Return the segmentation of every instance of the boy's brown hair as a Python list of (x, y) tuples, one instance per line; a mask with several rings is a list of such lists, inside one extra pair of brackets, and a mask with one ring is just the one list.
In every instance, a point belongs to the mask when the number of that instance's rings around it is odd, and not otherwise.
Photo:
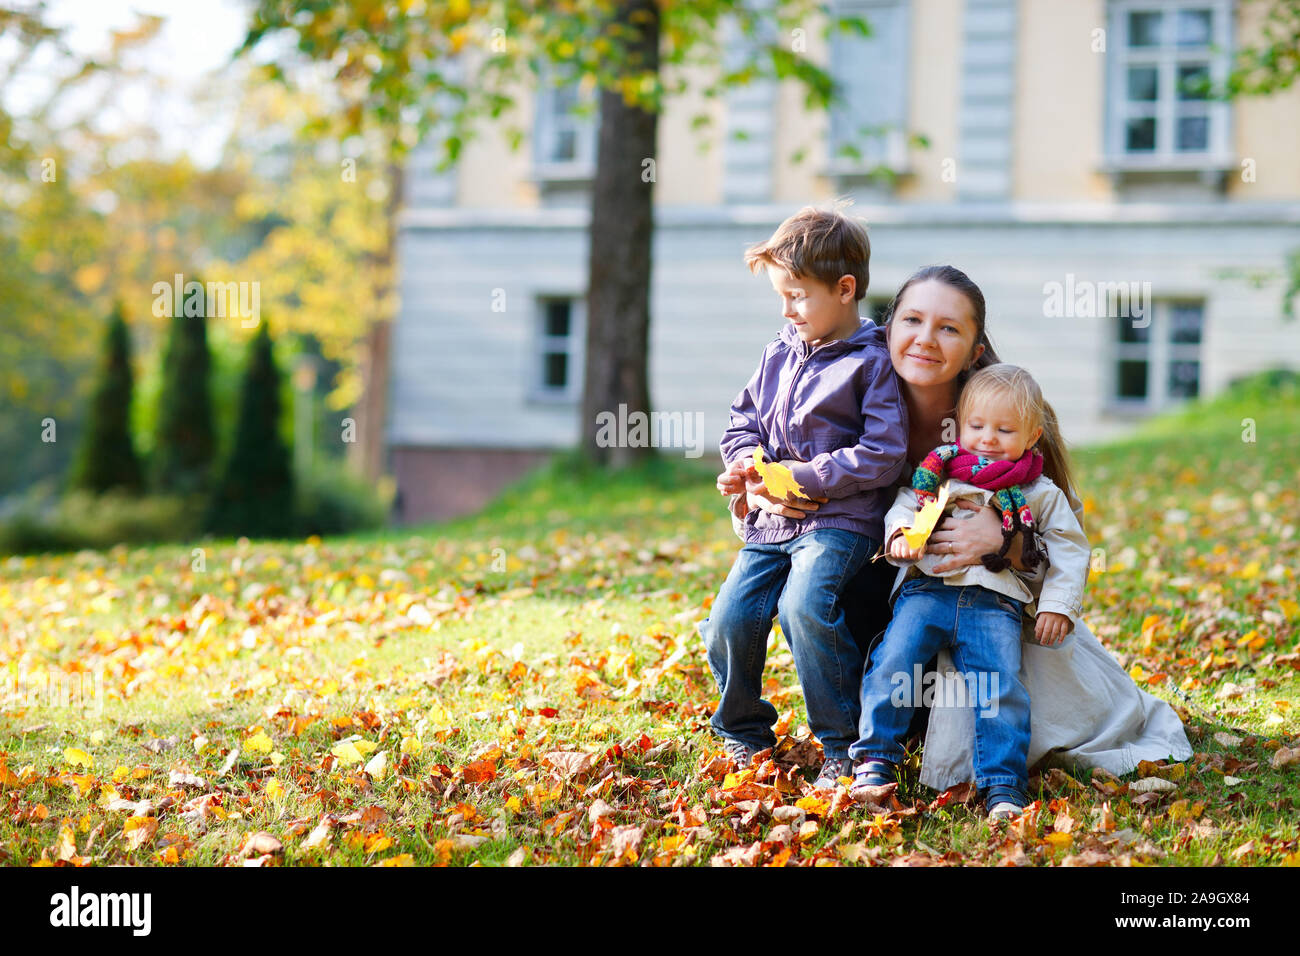
[(834, 210), (807, 206), (784, 221), (769, 239), (751, 246), (745, 253), (745, 263), (755, 274), (769, 265), (781, 266), (796, 278), (813, 277), (834, 289), (842, 275), (849, 275), (855, 278), (855, 301), (865, 297), (869, 280), (870, 245), (866, 230), (859, 220), (847, 216), (839, 211), (840, 203)]

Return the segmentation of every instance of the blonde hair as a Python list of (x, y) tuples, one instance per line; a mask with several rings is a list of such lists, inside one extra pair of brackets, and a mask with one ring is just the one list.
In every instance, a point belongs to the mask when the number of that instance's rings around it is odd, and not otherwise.
[(834, 289), (842, 276), (849, 275), (855, 278), (855, 301), (865, 297), (869, 281), (870, 242), (862, 222), (839, 211), (850, 203), (841, 200), (831, 209), (807, 206), (785, 220), (770, 238), (747, 249), (744, 256), (746, 265), (756, 274), (769, 265), (780, 266), (796, 278), (813, 277)]
[(1036, 444), (1044, 459), (1043, 473), (1066, 493), (1074, 493), (1073, 471), (1067, 447), (1061, 435), (1057, 416), (1050, 404), (1044, 399), (1039, 385), (1024, 368), (1005, 363), (998, 363), (981, 368), (973, 373), (960, 393), (957, 410), (958, 422), (964, 421), (976, 405), (989, 400), (1008, 402), (1027, 431), (1043, 430)]

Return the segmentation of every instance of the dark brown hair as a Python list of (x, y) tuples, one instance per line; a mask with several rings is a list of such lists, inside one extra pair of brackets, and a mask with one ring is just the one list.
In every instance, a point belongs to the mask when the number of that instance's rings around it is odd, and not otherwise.
[(972, 372), (1000, 362), (986, 329), (986, 306), (982, 291), (964, 272), (950, 265), (931, 265), (918, 270), (903, 283), (886, 310), (883, 324), (887, 327), (892, 323), (896, 309), (907, 291), (914, 284), (933, 280), (947, 285), (965, 296), (971, 305), (977, 332), (976, 345), (982, 344), (985, 348), (969, 369), (958, 374), (959, 387), (963, 387)]
[[(938, 281), (964, 295), (970, 303), (977, 332), (976, 345), (981, 344), (985, 347), (969, 368), (957, 375), (959, 394), (972, 374), (1001, 362), (987, 333), (985, 300), (982, 291), (964, 272), (950, 265), (931, 265), (918, 270), (903, 283), (885, 313), (883, 324), (887, 327), (892, 323), (895, 313), (907, 290), (914, 284), (927, 281)], [(1044, 474), (1066, 493), (1075, 493), (1069, 454), (1061, 434), (1056, 415), (1049, 403), (1043, 401), (1043, 433), (1037, 446), (1044, 459)]]

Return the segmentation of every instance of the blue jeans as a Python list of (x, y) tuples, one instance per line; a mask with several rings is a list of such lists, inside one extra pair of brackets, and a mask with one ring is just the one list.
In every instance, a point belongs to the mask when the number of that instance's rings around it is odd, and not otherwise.
[(854, 760), (877, 759), (898, 763), (902, 756), (902, 742), (915, 706), (926, 697), (921, 678), (923, 665), (943, 647), (951, 646), (953, 659), (965, 682), (961, 697), (976, 708), (975, 761), (976, 785), (982, 792), (993, 786), (1013, 786), (1022, 791), (1027, 787), (1027, 755), (1030, 738), (1030, 700), (1020, 679), (1022, 603), (978, 586), (953, 587), (936, 578), (921, 576), (905, 581), (896, 600), (893, 617), (882, 641), (872, 649), (870, 666), (862, 678), (859, 738), (848, 751)]
[(762, 698), (762, 676), (771, 621), (776, 612), (793, 656), (804, 695), (810, 727), (821, 742), (827, 757), (844, 759), (857, 735), (860, 684), (864, 659), (847, 626), (838, 600), (848, 583), (879, 543), (868, 536), (841, 529), (822, 527), (777, 544), (750, 544), (743, 547), (700, 629), (705, 641), (709, 665), (719, 689), (720, 702), (710, 724), (722, 738), (760, 751), (776, 743), (772, 727), (778, 716), (774, 707)]

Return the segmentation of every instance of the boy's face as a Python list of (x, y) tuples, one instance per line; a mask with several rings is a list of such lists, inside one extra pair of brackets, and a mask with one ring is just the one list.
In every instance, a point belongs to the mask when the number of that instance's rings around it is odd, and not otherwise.
[(1018, 460), (1029, 446), (1038, 440), (1042, 431), (1041, 427), (1030, 433), (1009, 402), (992, 399), (987, 399), (974, 407), (961, 423), (960, 444), (966, 450), (993, 460)]
[(842, 277), (837, 289), (809, 276), (796, 278), (783, 268), (769, 265), (766, 271), (773, 287), (782, 300), (782, 313), (794, 326), (801, 340), (814, 347), (833, 340), (846, 338), (854, 333), (859, 326), (854, 295), (854, 279), (849, 276)]

